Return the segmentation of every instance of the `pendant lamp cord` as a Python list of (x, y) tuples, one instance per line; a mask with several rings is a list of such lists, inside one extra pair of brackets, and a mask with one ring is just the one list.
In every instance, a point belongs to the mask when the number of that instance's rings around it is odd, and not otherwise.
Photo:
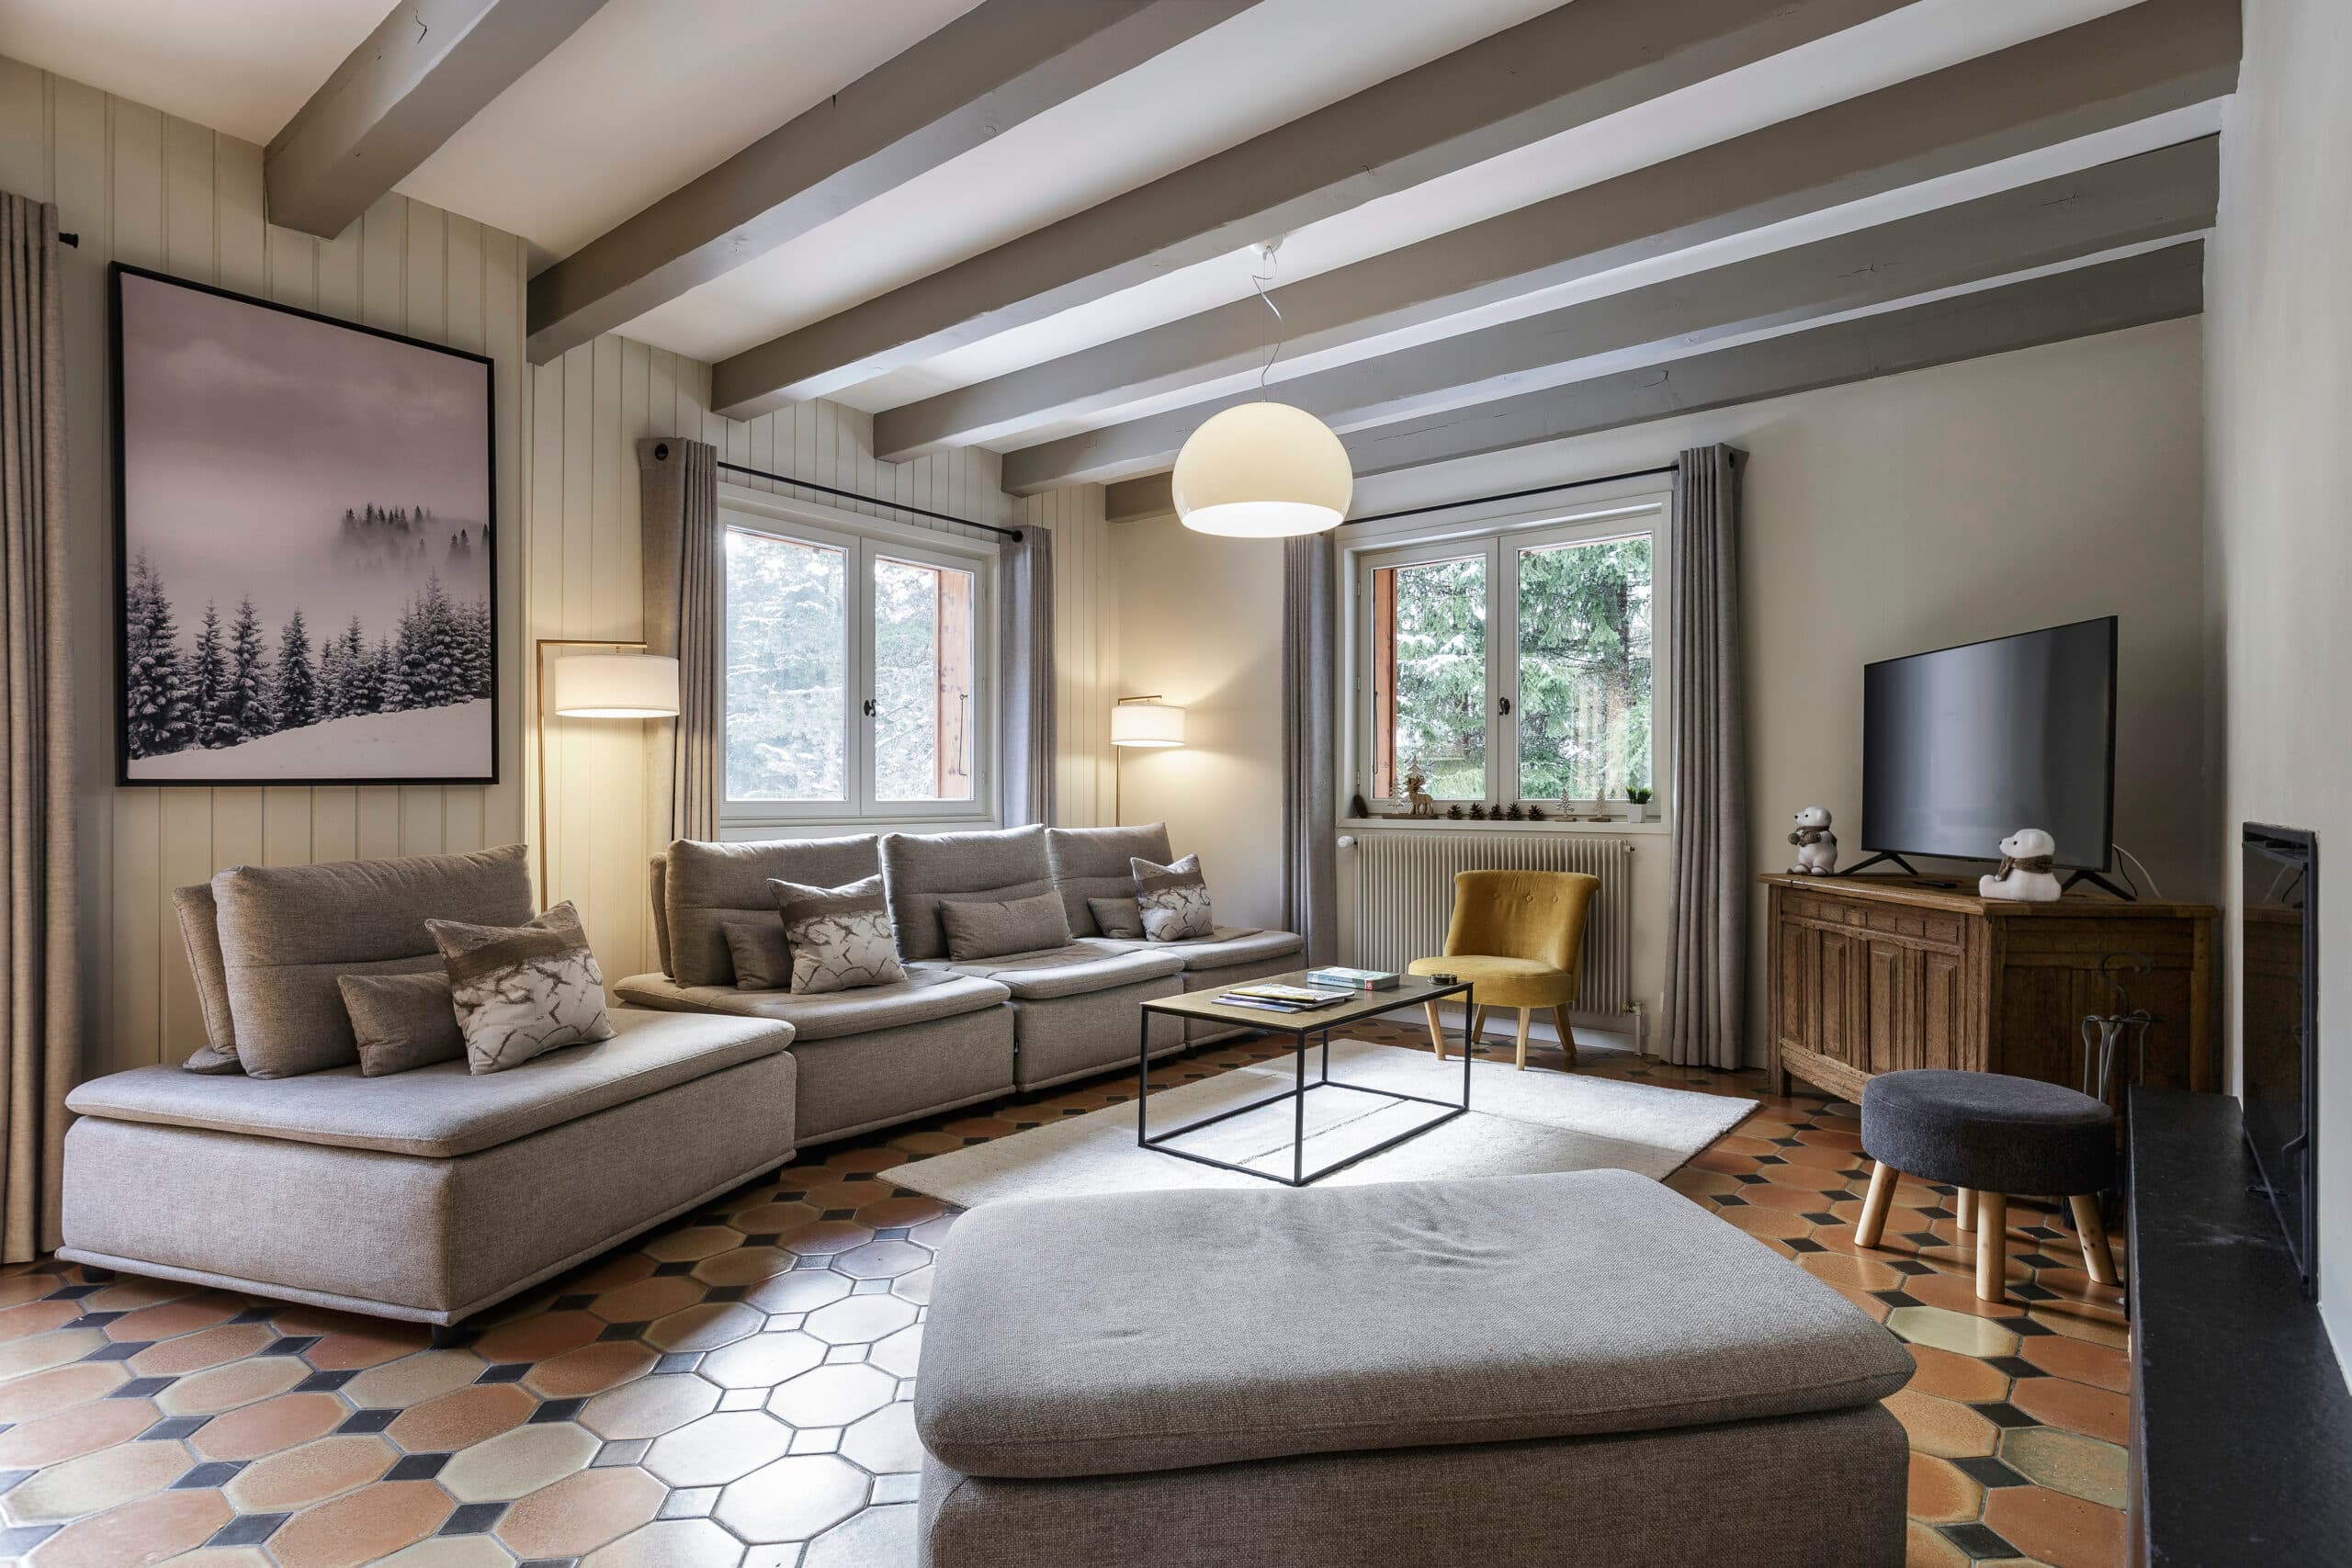
[(1264, 272), (1252, 271), (1251, 280), (1261, 300), (1273, 315), (1277, 329), (1274, 341), (1261, 367), (1260, 389), (1261, 400), (1266, 399), (1271, 370), (1286, 343), (1286, 322), (1278, 306), (1272, 300), (1267, 287), (1275, 275), (1276, 254), (1280, 243), (1279, 239), (1265, 243), (1261, 253)]

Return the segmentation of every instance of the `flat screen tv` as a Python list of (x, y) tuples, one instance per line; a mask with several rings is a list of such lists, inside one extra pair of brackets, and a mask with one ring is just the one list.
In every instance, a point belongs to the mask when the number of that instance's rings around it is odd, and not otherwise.
[(2106, 617), (1873, 663), (1865, 667), (1862, 846), (1871, 852), (1998, 859), (2000, 840), (2021, 828), (2040, 827), (2053, 835), (2057, 866), (2097, 872), (2107, 869), (2111, 841), (2118, 621)]
[(2243, 829), (2239, 1000), (2245, 1134), (2307, 1293), (2313, 1294), (2316, 1265), (2316, 1076), (2319, 1069), (2317, 979), (2317, 847), (2315, 834), (2292, 829), (2246, 823)]

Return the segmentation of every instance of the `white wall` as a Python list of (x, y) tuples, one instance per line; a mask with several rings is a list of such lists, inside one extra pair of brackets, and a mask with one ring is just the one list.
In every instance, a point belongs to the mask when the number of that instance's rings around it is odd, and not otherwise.
[[(2208, 267), (2211, 467), (2208, 503), (2212, 645), (2224, 694), (2224, 786), (2213, 826), (2213, 850), (2234, 879), (2238, 825), (2250, 819), (2314, 829), (2322, 839), (2321, 936), (2319, 1110), (2321, 1309), (2341, 1359), (2352, 1346), (2352, 1066), (2342, 1020), (2352, 987), (2352, 908), (2345, 852), (2352, 843), (2352, 772), (2346, 763), (2352, 709), (2352, 499), (2345, 459), (2352, 424), (2352, 96), (2344, 91), (2341, 64), (2352, 49), (2352, 11), (2339, 0), (2256, 0), (2247, 6), (2242, 80), (2224, 123), (2220, 222)], [(2229, 1060), (2238, 1062), (2233, 1003)], [(2227, 995), (2235, 996), (2233, 951)]]
[[(1367, 479), (1354, 509), (1370, 513), (1653, 466), (1685, 447), (1721, 440), (1747, 450), (1743, 573), (1747, 645), (1752, 839), (1759, 872), (1786, 865), (1788, 814), (1804, 804), (1827, 805), (1851, 833), (1859, 815), (1860, 667), (1868, 660), (2113, 612), (2123, 617), (2117, 831), (2175, 897), (2211, 895), (2215, 879), (2203, 746), (2200, 327), (2188, 320)], [(1262, 920), (1279, 909), (1279, 558), (1272, 547), (1193, 536), (1169, 517), (1117, 526), (1125, 690), (1159, 691), (1191, 706), (1196, 745), (1129, 764), (1127, 820), (1167, 815), (1180, 848), (1203, 851), (1223, 908), (1230, 885), (1238, 916)], [(1665, 855), (1636, 853), (1634, 987), (1655, 1006), (1664, 986)], [(1763, 972), (1759, 892), (1749, 1053), (1761, 1059)]]

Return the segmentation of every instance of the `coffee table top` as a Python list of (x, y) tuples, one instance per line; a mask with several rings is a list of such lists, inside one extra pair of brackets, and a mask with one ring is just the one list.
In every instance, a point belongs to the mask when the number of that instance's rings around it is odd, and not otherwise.
[[(1292, 1035), (1317, 1033), (1401, 1008), (1469, 993), (1472, 986), (1464, 980), (1443, 985), (1421, 976), (1404, 976), (1394, 988), (1355, 992), (1347, 999), (1309, 1010), (1288, 1012), (1219, 1005), (1215, 998), (1232, 987), (1221, 987), (1180, 996), (1149, 999), (1141, 1004), (1145, 1011)], [(1234, 986), (1270, 985), (1312, 986), (1306, 970), (1235, 981)]]

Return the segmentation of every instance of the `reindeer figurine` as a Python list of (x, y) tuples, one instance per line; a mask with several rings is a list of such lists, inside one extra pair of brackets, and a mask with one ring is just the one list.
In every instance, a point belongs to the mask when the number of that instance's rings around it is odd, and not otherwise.
[(1409, 762), (1402, 783), (1403, 792), (1410, 808), (1408, 814), (1413, 818), (1429, 818), (1437, 816), (1432, 797), (1426, 791), (1428, 780), (1417, 757)]

